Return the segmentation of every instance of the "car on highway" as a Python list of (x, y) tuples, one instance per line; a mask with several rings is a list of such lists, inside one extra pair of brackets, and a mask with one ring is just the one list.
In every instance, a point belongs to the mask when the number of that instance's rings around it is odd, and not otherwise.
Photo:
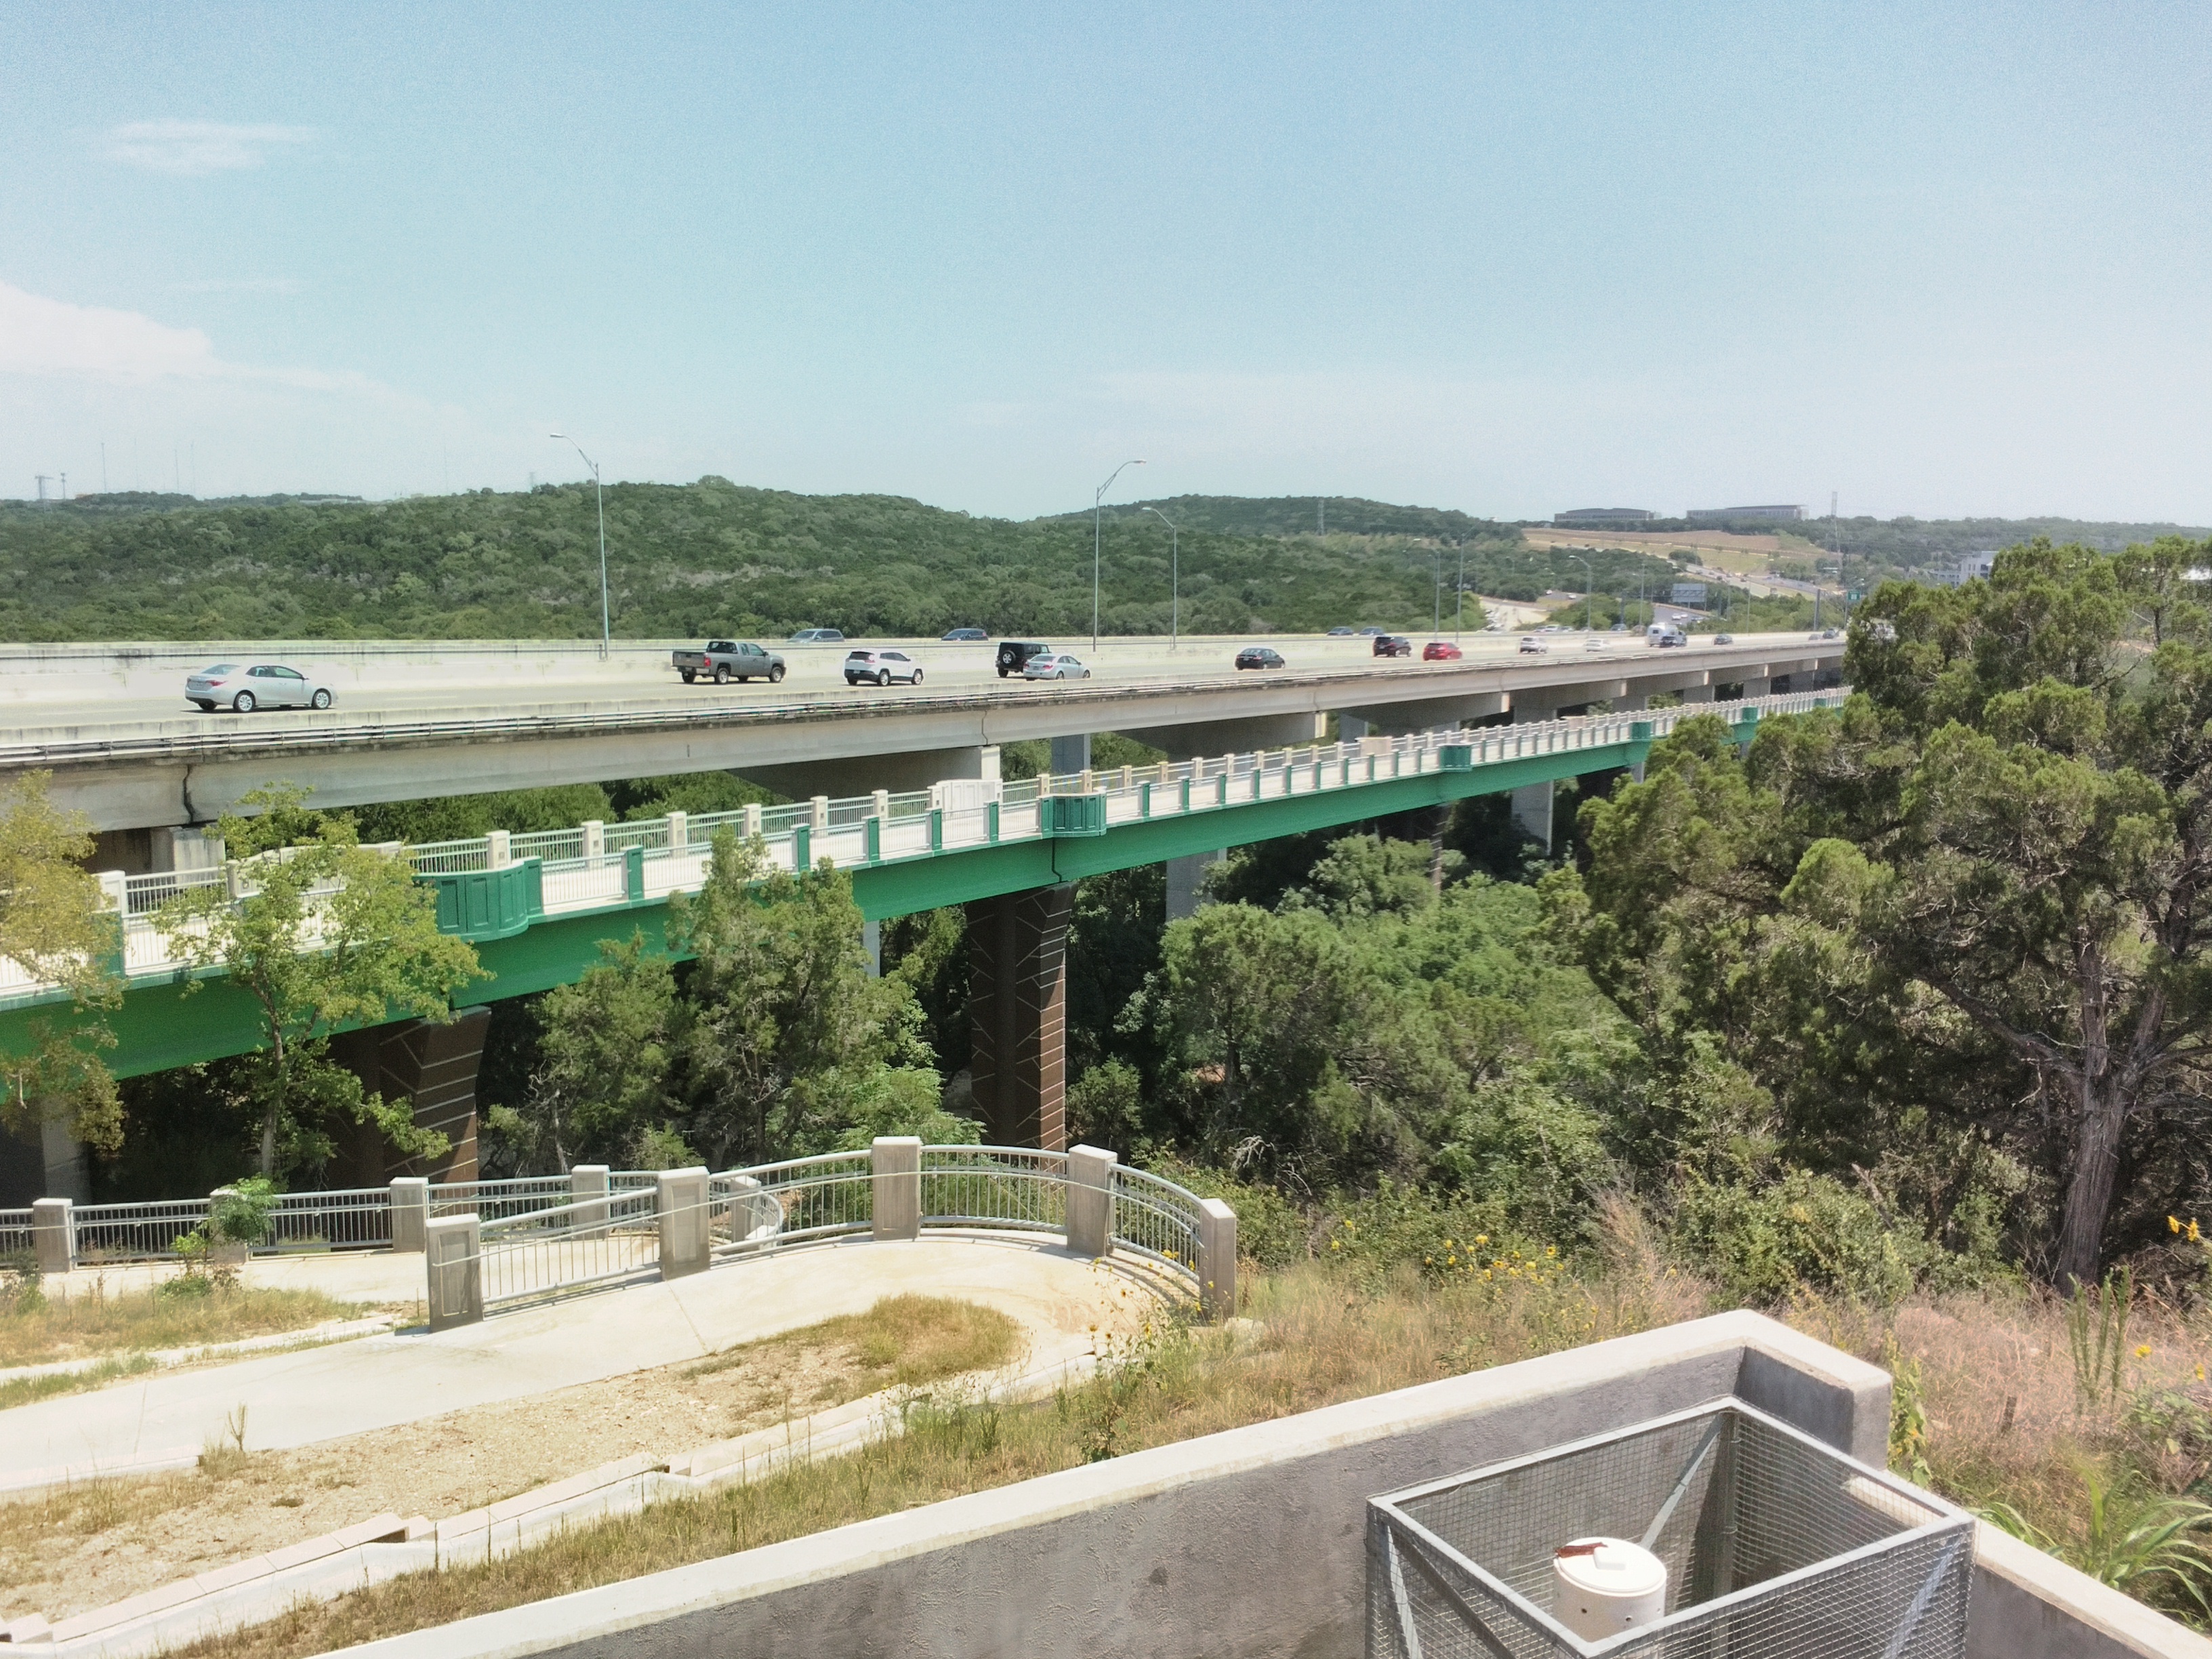
[(1377, 626), (1367, 625), (1356, 629), (1356, 637), (1374, 637), (1384, 635), (1387, 630)]
[(963, 642), (979, 642), (988, 641), (989, 636), (987, 631), (980, 628), (971, 627), (957, 627), (947, 631), (940, 637), (944, 641)]
[(1338, 625), (1327, 629), (1328, 637), (1354, 637), (1355, 631), (1352, 627), (1346, 625)]
[(1827, 628), (1815, 632), (1809, 635), (1810, 639), (1815, 641), (1827, 641), (1839, 638), (1838, 631), (1832, 628)]
[(845, 637), (840, 630), (830, 628), (810, 628), (799, 630), (788, 636), (788, 642), (799, 643), (836, 643), (844, 641)]
[(1460, 646), (1449, 641), (1432, 641), (1425, 647), (1421, 654), (1423, 661), (1443, 661), (1462, 659), (1463, 653)]
[(1273, 648), (1261, 646), (1253, 646), (1240, 649), (1235, 659), (1235, 667), (1239, 670), (1281, 668), (1285, 665), (1285, 659)]
[(1410, 657), (1413, 653), (1412, 643), (1407, 637), (1378, 633), (1374, 637), (1372, 654), (1378, 658)]
[(1585, 637), (1583, 647), (1586, 652), (1601, 652), (1609, 649), (1611, 641), (1605, 635), (1593, 634)]
[(1712, 641), (1716, 646), (1728, 646), (1735, 643), (1735, 637), (1731, 633), (1723, 632), (1714, 635)]
[(1548, 653), (1550, 647), (1548, 642), (1537, 635), (1530, 635), (1522, 636), (1518, 647), (1520, 654), (1538, 654)]
[(726, 684), (734, 678), (742, 684), (757, 677), (779, 684), (786, 675), (785, 659), (747, 641), (711, 640), (701, 650), (678, 649), (672, 653), (672, 665), (686, 684), (705, 678), (718, 684)]
[(188, 677), (184, 692), (187, 699), (205, 713), (224, 705), (242, 714), (263, 708), (331, 708), (335, 698), (331, 689), (294, 668), (279, 664), (265, 663), (254, 665), (216, 664)]
[(848, 653), (842, 670), (848, 686), (868, 683), (885, 687), (899, 680), (919, 686), (924, 678), (922, 665), (902, 652), (888, 649), (856, 648)]
[(995, 658), (995, 666), (1000, 678), (1024, 672), (1025, 665), (1033, 657), (1049, 653), (1052, 648), (1044, 642), (1008, 640), (1000, 642)]
[(1072, 654), (1046, 650), (1028, 659), (1021, 670), (1026, 680), (1051, 680), (1086, 679), (1091, 677), (1089, 669)]

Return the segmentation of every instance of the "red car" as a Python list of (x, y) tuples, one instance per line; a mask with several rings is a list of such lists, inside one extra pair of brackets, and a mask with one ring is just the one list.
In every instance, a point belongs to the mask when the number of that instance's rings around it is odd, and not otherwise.
[(1459, 646), (1449, 641), (1432, 641), (1425, 647), (1422, 654), (1423, 661), (1443, 661), (1462, 659), (1463, 653)]

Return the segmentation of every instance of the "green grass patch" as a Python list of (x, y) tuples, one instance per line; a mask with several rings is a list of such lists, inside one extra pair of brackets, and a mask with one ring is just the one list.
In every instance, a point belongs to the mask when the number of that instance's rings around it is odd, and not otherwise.
[(179, 1295), (161, 1288), (110, 1296), (99, 1290), (64, 1301), (47, 1298), (33, 1287), (21, 1289), (0, 1306), (0, 1368), (82, 1358), (196, 1347), (300, 1329), (369, 1312), (365, 1305), (337, 1301), (315, 1290), (210, 1286), (203, 1295)]

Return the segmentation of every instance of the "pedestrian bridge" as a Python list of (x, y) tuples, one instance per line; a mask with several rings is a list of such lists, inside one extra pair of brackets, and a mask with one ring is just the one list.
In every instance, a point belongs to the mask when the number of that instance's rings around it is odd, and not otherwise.
[[(1747, 742), (1760, 717), (1840, 705), (1840, 690), (1463, 730), (1448, 729), (1007, 781), (957, 779), (927, 789), (687, 816), (391, 848), (436, 890), (441, 927), (475, 943), (487, 975), (455, 996), (461, 1012), (575, 981), (599, 959), (599, 943), (641, 931), (651, 946), (667, 949), (668, 897), (701, 886), (719, 834), (758, 838), (769, 869), (801, 870), (826, 860), (847, 873), (867, 921), (954, 904), (968, 906), (976, 1001), (976, 1094), (995, 1139), (1008, 1144), (1059, 1146), (1058, 1012), (1072, 883), (1085, 875), (1219, 854), (1224, 848), (1641, 764), (1651, 744), (1685, 718), (1719, 713)], [(224, 883), (241, 898), (253, 891), (250, 863), (100, 879), (118, 929), (114, 963), (125, 985), (122, 1005), (108, 1017), (118, 1042), (106, 1057), (118, 1076), (131, 1076), (251, 1051), (260, 1040), (256, 1006), (218, 975), (187, 1000), (181, 956), (165, 925), (164, 903), (188, 887)], [(24, 1042), (27, 1025), (61, 998), (12, 962), (0, 961), (0, 1048)], [(448, 1064), (417, 1042), (412, 1057), (385, 1055), (386, 1093), (408, 1087), (405, 1073)], [(483, 1016), (467, 1062), (469, 1115)]]

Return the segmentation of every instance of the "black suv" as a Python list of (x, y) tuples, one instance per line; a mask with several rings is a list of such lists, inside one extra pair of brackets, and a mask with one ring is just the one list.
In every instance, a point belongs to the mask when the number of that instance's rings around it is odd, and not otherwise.
[(1000, 642), (996, 652), (995, 665), (999, 677), (1003, 678), (1021, 673), (1030, 658), (1050, 652), (1052, 647), (1042, 642), (1009, 640)]
[(1413, 648), (1410, 640), (1405, 637), (1382, 634), (1375, 636), (1372, 649), (1373, 655), (1378, 658), (1401, 657), (1412, 657)]

